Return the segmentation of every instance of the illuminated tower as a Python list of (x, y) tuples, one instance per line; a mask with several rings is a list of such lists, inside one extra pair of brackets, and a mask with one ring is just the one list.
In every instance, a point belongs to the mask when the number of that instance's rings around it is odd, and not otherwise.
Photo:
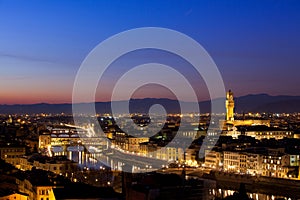
[(12, 116), (10, 114), (9, 117), (7, 121), (8, 124), (12, 124), (13, 122)]
[(229, 121), (234, 121), (234, 102), (233, 93), (230, 89), (226, 94), (226, 120)]

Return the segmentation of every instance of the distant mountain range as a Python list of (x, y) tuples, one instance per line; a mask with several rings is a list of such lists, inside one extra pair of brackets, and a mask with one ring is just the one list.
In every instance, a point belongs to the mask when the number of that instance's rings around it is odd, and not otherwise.
[[(248, 95), (235, 98), (235, 111), (239, 113), (246, 112), (251, 112), (284, 113), (289, 113), (300, 112), (300, 96), (271, 96), (267, 94), (256, 94), (254, 95)], [(41, 104), (21, 105), (0, 105), (0, 114), (26, 114), (42, 113), (61, 114), (59, 113), (72, 114), (72, 104), (55, 104), (39, 103)], [(177, 113), (180, 111), (179, 102), (176, 100), (167, 99), (163, 98), (159, 99), (151, 98), (144, 99), (131, 99), (129, 108), (131, 112), (135, 112), (144, 113), (148, 111), (151, 105), (156, 104), (161, 104), (165, 108), (168, 113)], [(97, 113), (111, 113), (111, 102), (97, 102), (95, 106)], [(203, 101), (199, 103), (201, 113), (210, 112), (211, 101)], [(126, 101), (119, 101), (115, 102), (117, 107), (120, 108), (120, 112), (125, 112), (126, 105)], [(193, 112), (193, 107), (194, 103), (186, 102), (181, 102), (184, 107), (186, 111)], [(83, 112), (88, 104), (88, 103), (77, 104)], [(225, 106), (225, 99), (217, 99), (213, 101), (219, 101), (221, 106)]]

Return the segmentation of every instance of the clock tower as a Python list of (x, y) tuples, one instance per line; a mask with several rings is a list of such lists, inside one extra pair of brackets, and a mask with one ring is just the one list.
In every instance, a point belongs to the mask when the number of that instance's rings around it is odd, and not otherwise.
[(233, 93), (230, 89), (226, 94), (226, 120), (229, 121), (234, 121), (234, 102)]

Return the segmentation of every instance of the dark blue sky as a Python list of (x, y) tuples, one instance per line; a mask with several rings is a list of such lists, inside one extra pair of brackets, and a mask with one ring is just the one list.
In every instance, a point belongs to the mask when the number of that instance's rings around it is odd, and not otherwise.
[[(151, 26), (169, 28), (179, 31), (195, 39), (205, 48), (217, 64), (222, 75), (227, 89), (231, 88), (237, 96), (253, 93), (268, 93), (274, 95), (284, 94), (293, 95), (300, 95), (300, 24), (300, 0), (236, 0), (178, 1), (174, 0), (128, 1), (94, 1), (84, 0), (80, 1), (54, 0), (44, 1), (0, 0), (0, 103), (70, 102), (74, 78), (81, 63), (90, 51), (99, 43), (109, 37), (122, 31), (134, 28)], [(207, 99), (206, 95), (199, 94), (199, 99)], [(106, 100), (106, 96), (99, 96), (98, 100)], [(118, 72), (118, 65), (112, 71)]]

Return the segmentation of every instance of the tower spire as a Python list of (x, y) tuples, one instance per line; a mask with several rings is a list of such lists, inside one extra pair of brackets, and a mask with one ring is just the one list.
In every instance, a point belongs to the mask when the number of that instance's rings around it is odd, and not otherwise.
[(229, 90), (226, 95), (226, 120), (229, 121), (234, 121), (234, 101), (233, 92), (230, 90)]

